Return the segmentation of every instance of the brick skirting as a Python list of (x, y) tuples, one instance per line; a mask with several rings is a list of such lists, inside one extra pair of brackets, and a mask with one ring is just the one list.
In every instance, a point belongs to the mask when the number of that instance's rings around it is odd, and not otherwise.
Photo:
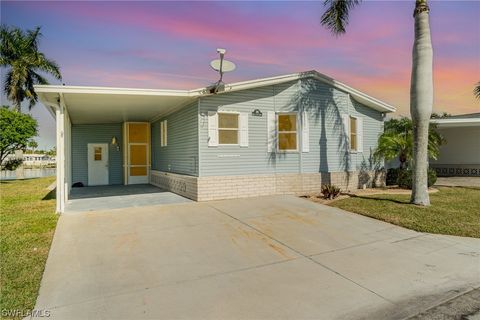
[(235, 176), (219, 176), (197, 177), (151, 170), (151, 184), (165, 189), (197, 201), (202, 201), (251, 197), (256, 196), (282, 194), (290, 194), (299, 195), (315, 193), (319, 193), (323, 184), (331, 183), (337, 185), (343, 190), (350, 190), (361, 188), (365, 185), (368, 187), (385, 185), (385, 176), (383, 173), (363, 172), (342, 172), (320, 173), (284, 174), (247, 175)]

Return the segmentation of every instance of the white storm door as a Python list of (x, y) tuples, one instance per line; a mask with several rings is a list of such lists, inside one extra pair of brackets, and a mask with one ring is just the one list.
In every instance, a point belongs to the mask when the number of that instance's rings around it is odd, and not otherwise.
[(108, 144), (100, 144), (88, 143), (88, 186), (103, 185), (108, 185), (109, 181), (108, 155)]

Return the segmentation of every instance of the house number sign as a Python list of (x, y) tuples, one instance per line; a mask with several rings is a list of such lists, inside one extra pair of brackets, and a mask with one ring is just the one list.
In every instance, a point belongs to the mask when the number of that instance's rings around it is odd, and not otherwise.
[(252, 113), (252, 116), (262, 117), (263, 114), (262, 113), (259, 109), (255, 109)]

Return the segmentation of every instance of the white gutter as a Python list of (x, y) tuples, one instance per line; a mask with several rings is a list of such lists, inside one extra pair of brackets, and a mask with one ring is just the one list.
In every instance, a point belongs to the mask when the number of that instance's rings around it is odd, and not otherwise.
[(431, 118), (430, 123), (437, 124), (437, 126), (441, 128), (444, 127), (465, 127), (476, 126), (480, 126), (480, 118), (450, 118), (452, 119), (447, 118), (443, 118), (441, 119), (432, 119)]
[(105, 94), (128, 95), (158, 96), (172, 96), (187, 97), (199, 94), (193, 91), (181, 90), (148, 89), (128, 88), (98, 87), (70, 86), (38, 85), (34, 85), (35, 89), (37, 93), (60, 93), (64, 94), (68, 93), (83, 94)]

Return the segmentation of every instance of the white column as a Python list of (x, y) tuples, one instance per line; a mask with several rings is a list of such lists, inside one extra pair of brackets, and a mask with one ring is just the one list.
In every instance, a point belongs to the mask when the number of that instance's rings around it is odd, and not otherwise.
[(64, 125), (64, 108), (60, 105), (56, 110), (56, 143), (57, 147), (56, 164), (56, 171), (57, 169), (56, 178), (56, 209), (57, 213), (63, 213), (65, 206), (65, 148)]
[(60, 94), (60, 106), (63, 113), (63, 152), (64, 156), (63, 161), (64, 164), (63, 169), (63, 182), (64, 188), (63, 192), (64, 204), (65, 204), (69, 197), (72, 182), (71, 171), (71, 124), (70, 119), (67, 108), (65, 103), (63, 94)]

